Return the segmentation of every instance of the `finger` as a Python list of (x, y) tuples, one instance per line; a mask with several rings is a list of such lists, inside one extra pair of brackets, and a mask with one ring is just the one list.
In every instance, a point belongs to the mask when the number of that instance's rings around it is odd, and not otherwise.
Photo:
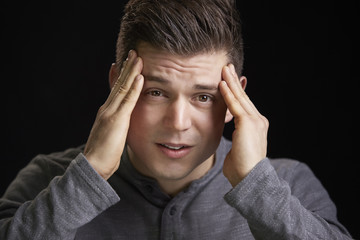
[(123, 73), (128, 61), (128, 57), (122, 64), (121, 66), (120, 73), (117, 79), (113, 85), (109, 94), (106, 101), (105, 102), (103, 106), (105, 107), (108, 106), (114, 96), (115, 94), (116, 96), (116, 90), (114, 89), (117, 89), (120, 83), (120, 77)]
[(246, 93), (239, 79), (234, 66), (233, 64), (229, 64), (229, 65), (231, 72), (235, 78), (237, 80), (234, 82), (238, 83), (238, 88), (239, 86), (240, 91), (246, 99), (251, 106), (257, 111), (257, 109)]
[(130, 88), (125, 97), (124, 97), (119, 105), (118, 109), (121, 114), (124, 113), (119, 110), (123, 110), (125, 114), (126, 114), (130, 115), (135, 106), (140, 95), (143, 87), (144, 82), (144, 78), (143, 75), (140, 74), (136, 76)]
[(141, 73), (143, 64), (141, 59), (139, 58), (134, 50), (130, 50), (127, 58), (124, 62), (122, 67), (121, 72), (112, 89), (107, 100), (104, 105), (104, 108), (107, 109), (109, 108), (115, 111), (118, 107), (122, 100), (129, 90), (136, 76)]
[(246, 112), (241, 105), (238, 100), (234, 95), (230, 88), (229, 87), (226, 81), (222, 80), (219, 85), (220, 91), (229, 110), (231, 114), (235, 117), (237, 117), (241, 115), (246, 114)]
[(230, 71), (230, 73), (232, 76), (232, 78), (230, 78), (230, 81), (236, 83), (232, 85), (236, 88), (234, 95), (238, 98), (240, 103), (243, 104), (244, 109), (250, 114), (254, 114), (260, 117), (262, 116), (254, 104), (250, 99), (243, 88), (236, 72), (233, 64), (229, 64), (228, 66)]
[(224, 70), (223, 78), (234, 97), (237, 101), (248, 114), (256, 114), (257, 110), (253, 108), (255, 107), (254, 106), (243, 89), (237, 76), (232, 73), (231, 74), (231, 70), (229, 66), (225, 66), (223, 70)]
[[(122, 88), (127, 90), (128, 89), (132, 86), (132, 80), (135, 78), (133, 78), (128, 77), (132, 74), (136, 76), (137, 75), (141, 73), (142, 67), (139, 69), (137, 68), (139, 63), (139, 61), (142, 65), (142, 62), (140, 62), (140, 58), (138, 57), (136, 52), (133, 50), (132, 49), (129, 53), (129, 58), (123, 71), (120, 75), (118, 79), (118, 80), (120, 84), (120, 88)], [(136, 73), (133, 72), (136, 71)]]
[(243, 89), (242, 85), (241, 84), (240, 80), (236, 72), (235, 68), (233, 64), (228, 64), (229, 69), (230, 67), (230, 72), (233, 76), (235, 80), (235, 84), (236, 82), (237, 84), (239, 88), (239, 89)]
[(122, 85), (124, 85), (127, 78), (126, 78), (131, 70), (131, 66), (132, 67), (137, 56), (136, 52), (134, 50), (130, 50), (128, 54), (128, 58), (123, 62), (122, 68), (120, 72), (119, 76), (114, 85), (110, 93), (109, 97), (110, 101), (118, 92), (120, 88), (125, 87)]
[(128, 57), (122, 64), (122, 66), (120, 72), (120, 73), (117, 80), (114, 85), (112, 89), (114, 88), (117, 83), (120, 83), (120, 77), (123, 73), (125, 68), (126, 67), (128, 62)]
[[(135, 80), (140, 75), (141, 71), (143, 65), (142, 60), (139, 56), (135, 61), (133, 67), (132, 67), (130, 72), (128, 72), (120, 87), (115, 90), (117, 91), (111, 100), (109, 107), (115, 110), (121, 105), (122, 105), (122, 102), (132, 90), (133, 89), (131, 89)], [(126, 71), (125, 69), (124, 72)]]
[(231, 90), (236, 98), (240, 100), (241, 98), (245, 98), (245, 93), (242, 88), (239, 80), (237, 76), (237, 75), (234, 74), (229, 66), (225, 66), (223, 70), (223, 79), (224, 79)]

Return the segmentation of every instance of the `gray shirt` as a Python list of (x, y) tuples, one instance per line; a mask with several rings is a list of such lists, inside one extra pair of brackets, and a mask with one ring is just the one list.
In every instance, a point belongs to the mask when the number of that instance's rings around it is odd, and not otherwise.
[(162, 192), (155, 180), (142, 175), (131, 165), (125, 150), (118, 171), (107, 181), (100, 177), (89, 164), (82, 153), (82, 148), (70, 149), (64, 152), (37, 156), (21, 171), (0, 200), (0, 239), (173, 239), (194, 239), (198, 240), (221, 239), (229, 240), (234, 239), (351, 239), (350, 235), (338, 221), (336, 215), (336, 207), (319, 181), (305, 164), (290, 159), (262, 160), (243, 181), (233, 188), (222, 173), (223, 160), (231, 147), (231, 142), (222, 139), (217, 151), (215, 164), (209, 172), (173, 198)]

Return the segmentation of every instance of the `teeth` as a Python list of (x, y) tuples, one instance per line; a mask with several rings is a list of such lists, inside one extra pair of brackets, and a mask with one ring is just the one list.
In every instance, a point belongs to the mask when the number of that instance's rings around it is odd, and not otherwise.
[(164, 144), (160, 144), (163, 146), (170, 149), (174, 150), (178, 150), (184, 147), (184, 146), (179, 147), (175, 147)]

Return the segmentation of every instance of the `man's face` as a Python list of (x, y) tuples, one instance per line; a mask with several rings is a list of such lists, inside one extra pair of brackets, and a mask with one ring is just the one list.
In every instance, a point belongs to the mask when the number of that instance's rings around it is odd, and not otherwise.
[(144, 86), (136, 106), (132, 114), (127, 140), (130, 159), (134, 166), (144, 175), (163, 181), (171, 180), (171, 181), (189, 178), (193, 180), (202, 177), (209, 169), (203, 166), (211, 166), (214, 154), (221, 138), (225, 121), (231, 121), (231, 115), (225, 119), (227, 108), (217, 86), (222, 78), (222, 68), (229, 62), (224, 51), (208, 54), (202, 54), (191, 57), (182, 57), (158, 50), (145, 43), (140, 43), (138, 49), (138, 55), (142, 58), (144, 65), (142, 73), (145, 79)]

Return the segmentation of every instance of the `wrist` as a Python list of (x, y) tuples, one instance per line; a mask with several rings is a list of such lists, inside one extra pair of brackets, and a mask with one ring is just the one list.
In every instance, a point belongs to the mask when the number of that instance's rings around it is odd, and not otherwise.
[(107, 169), (109, 170), (104, 169), (104, 168), (101, 163), (101, 161), (97, 160), (96, 159), (89, 156), (90, 157), (86, 156), (85, 157), (90, 165), (103, 179), (108, 180), (112, 175), (114, 171)]
[(253, 162), (245, 164), (236, 164), (236, 166), (232, 165), (229, 165), (225, 166), (224, 164), (224, 168), (223, 171), (225, 176), (233, 187), (234, 187), (239, 184), (242, 180), (246, 178), (249, 174), (260, 161), (255, 161), (257, 162)]

